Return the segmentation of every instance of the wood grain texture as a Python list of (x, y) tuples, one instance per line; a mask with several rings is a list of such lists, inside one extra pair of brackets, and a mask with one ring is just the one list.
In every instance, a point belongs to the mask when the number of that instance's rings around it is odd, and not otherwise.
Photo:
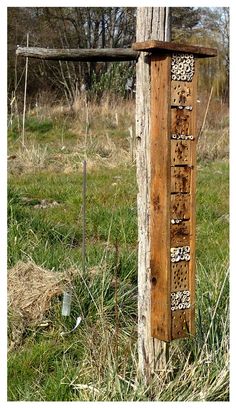
[(170, 323), (170, 66), (171, 60), (169, 56), (152, 56), (151, 61), (151, 144), (151, 191), (150, 214), (150, 231), (151, 253), (151, 281), (152, 285), (151, 296), (151, 326), (152, 336), (168, 342), (171, 338)]
[(217, 56), (217, 48), (210, 48), (199, 46), (195, 46), (188, 44), (180, 44), (172, 42), (168, 42), (153, 40), (149, 41), (139, 42), (132, 44), (132, 48), (137, 51), (149, 51), (159, 53), (168, 51), (170, 53), (174, 52), (191, 53), (198, 57), (198, 58), (213, 57)]
[[(151, 336), (151, 293), (150, 270), (150, 175), (151, 171), (150, 150), (150, 85), (151, 81), (150, 74), (150, 59), (147, 53), (143, 51), (139, 58), (136, 67), (136, 127), (137, 149), (137, 173), (138, 195), (137, 199), (138, 221), (138, 340), (139, 372), (145, 382), (148, 383), (152, 373), (165, 370), (168, 358), (168, 344)], [(163, 41), (170, 39), (170, 29), (169, 8), (163, 7), (137, 7), (137, 26), (136, 35), (137, 41), (144, 41), (156, 38)]]
[(131, 48), (108, 48), (86, 49), (52, 49), (36, 47), (18, 47), (16, 50), (16, 55), (21, 56), (46, 60), (86, 61), (86, 62), (93, 61), (124, 61), (137, 60), (140, 54), (140, 53), (136, 51)]

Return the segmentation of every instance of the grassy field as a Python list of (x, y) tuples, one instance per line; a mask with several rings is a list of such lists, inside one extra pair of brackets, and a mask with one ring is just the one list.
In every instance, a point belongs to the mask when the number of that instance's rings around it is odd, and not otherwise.
[[(15, 267), (18, 261), (31, 262), (55, 273), (76, 270), (73, 285), (73, 296), (71, 316), (66, 318), (61, 316), (61, 295), (54, 298), (50, 309), (45, 316), (48, 325), (42, 326), (39, 322), (24, 328), (19, 341), (8, 353), (8, 398), (12, 401), (139, 401), (224, 401), (229, 399), (228, 347), (229, 327), (228, 300), (229, 293), (228, 282), (228, 192), (227, 121), (224, 117), (217, 130), (209, 124), (199, 142), (197, 193), (197, 333), (194, 339), (174, 341), (171, 346), (171, 356), (166, 377), (154, 376), (151, 384), (146, 388), (137, 374), (137, 237), (136, 183), (134, 155), (135, 144), (133, 136), (134, 128), (133, 104), (129, 101), (112, 110), (108, 101), (101, 107), (90, 105), (86, 118), (84, 111), (66, 115), (49, 110), (29, 114), (26, 126), (26, 147), (21, 146), (16, 121), (10, 126), (9, 134), (9, 165), (8, 254), (9, 268)], [(85, 157), (88, 164), (86, 230), (86, 272), (82, 272), (82, 161)], [(74, 333), (62, 337), (60, 333), (72, 329), (77, 316), (82, 316), (82, 322)], [(14, 313), (9, 309), (9, 344), (11, 344), (14, 324)]]

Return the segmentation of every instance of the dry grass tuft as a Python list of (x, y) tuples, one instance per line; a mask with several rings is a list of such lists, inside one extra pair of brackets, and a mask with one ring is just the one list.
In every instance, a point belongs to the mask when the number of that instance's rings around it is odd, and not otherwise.
[(49, 158), (48, 148), (47, 145), (43, 147), (39, 145), (35, 146), (34, 144), (30, 144), (26, 147), (28, 148), (20, 146), (16, 152), (13, 160), (8, 161), (8, 171), (13, 174), (29, 173), (45, 169), (47, 163)]
[(32, 262), (25, 263), (23, 262), (18, 262), (13, 268), (8, 271), (8, 308), (11, 316), (10, 323), (10, 329), (11, 333), (10, 340), (10, 349), (14, 348), (21, 342), (23, 334), (28, 327), (37, 326), (45, 317), (50, 308), (52, 298), (53, 298), (63, 293), (63, 291), (73, 278), (74, 272), (73, 270), (60, 273), (46, 270), (36, 265)]
[[(128, 146), (122, 148), (122, 142), (114, 142), (107, 134), (98, 138), (94, 137), (90, 137), (85, 144), (84, 140), (80, 140), (77, 145), (71, 146), (68, 149), (48, 152), (47, 146), (42, 149), (39, 145), (37, 149), (34, 145), (28, 145), (27, 149), (20, 146), (13, 160), (8, 160), (8, 170), (9, 174), (30, 174), (44, 171), (61, 172), (68, 174), (82, 171), (82, 162), (86, 157), (87, 163), (87, 168), (90, 170), (96, 170), (100, 168), (114, 168), (120, 165), (126, 166), (133, 164), (135, 153), (135, 147), (132, 147), (132, 155)], [(128, 141), (125, 143), (128, 145)]]

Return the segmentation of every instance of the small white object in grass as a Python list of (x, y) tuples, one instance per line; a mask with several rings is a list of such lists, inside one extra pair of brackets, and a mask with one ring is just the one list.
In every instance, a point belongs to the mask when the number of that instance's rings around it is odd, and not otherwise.
[(95, 393), (99, 393), (99, 390), (93, 386), (88, 384), (72, 384), (73, 388), (76, 390), (89, 390)]
[(68, 291), (63, 293), (63, 297), (62, 312), (62, 316), (69, 316), (70, 314), (71, 305), (72, 297), (72, 292), (70, 291)]
[(69, 334), (75, 331), (81, 322), (82, 320), (81, 316), (79, 316), (76, 321), (76, 323), (74, 327), (71, 331), (66, 332), (62, 332), (60, 333), (62, 337), (63, 336)]

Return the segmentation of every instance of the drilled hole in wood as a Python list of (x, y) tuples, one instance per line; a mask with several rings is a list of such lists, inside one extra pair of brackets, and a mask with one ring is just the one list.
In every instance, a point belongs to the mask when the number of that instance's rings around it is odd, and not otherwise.
[(188, 194), (184, 195), (180, 194), (173, 194), (171, 197), (171, 218), (174, 219), (188, 219), (190, 216), (190, 195)]
[(171, 224), (170, 232), (171, 246), (174, 247), (178, 247), (182, 245), (189, 245), (190, 239), (190, 222), (188, 221), (181, 221), (181, 223), (177, 224)]
[(171, 313), (172, 320), (171, 329), (171, 333), (172, 339), (184, 337), (188, 334), (189, 330), (188, 329), (190, 317), (189, 310), (176, 310)]
[(156, 277), (152, 277), (151, 281), (153, 286), (155, 286), (157, 284), (157, 280)]
[(171, 170), (171, 191), (172, 193), (177, 192), (189, 192), (190, 190), (190, 177), (191, 167), (182, 166), (180, 167), (172, 167)]
[(179, 261), (181, 262), (171, 263), (171, 291), (175, 292), (176, 291), (189, 289), (188, 288), (189, 269), (189, 265), (188, 262), (184, 261)]
[(185, 106), (191, 106), (193, 102), (192, 97), (192, 84), (187, 83), (189, 82), (184, 82), (178, 83), (178, 81), (172, 81), (171, 88), (171, 105), (174, 106), (180, 106), (178, 105)]

